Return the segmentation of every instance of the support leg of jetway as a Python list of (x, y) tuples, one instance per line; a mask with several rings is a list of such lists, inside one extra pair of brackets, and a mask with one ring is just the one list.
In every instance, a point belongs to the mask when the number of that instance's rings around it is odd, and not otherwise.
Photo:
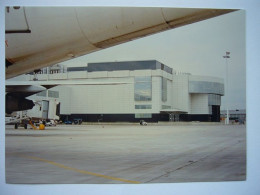
[(29, 123), (31, 127), (35, 130), (37, 130), (37, 127), (33, 124), (31, 120), (29, 120)]

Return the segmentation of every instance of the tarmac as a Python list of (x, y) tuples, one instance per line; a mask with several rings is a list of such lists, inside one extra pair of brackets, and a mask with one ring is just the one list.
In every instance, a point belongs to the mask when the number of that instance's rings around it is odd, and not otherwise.
[(163, 124), (143, 126), (136, 124), (127, 125), (117, 124), (73, 125), (60, 125), (53, 127), (48, 127), (44, 130), (23, 129), (23, 128), (16, 129), (12, 126), (6, 125), (6, 183), (29, 184), (127, 184), (160, 183), (201, 182), (234, 181), (242, 181), (246, 180), (246, 125), (228, 125), (218, 124), (174, 125), (174, 123)]

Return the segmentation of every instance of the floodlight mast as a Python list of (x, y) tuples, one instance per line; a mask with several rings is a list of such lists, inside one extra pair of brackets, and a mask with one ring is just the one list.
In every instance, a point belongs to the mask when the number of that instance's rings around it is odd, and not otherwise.
[(226, 90), (226, 94), (225, 92), (226, 96), (226, 117), (225, 124), (229, 125), (227, 124), (229, 124), (229, 116), (228, 101), (228, 58), (230, 58), (230, 52), (226, 52), (226, 55), (222, 57), (226, 59), (226, 88), (225, 86)]

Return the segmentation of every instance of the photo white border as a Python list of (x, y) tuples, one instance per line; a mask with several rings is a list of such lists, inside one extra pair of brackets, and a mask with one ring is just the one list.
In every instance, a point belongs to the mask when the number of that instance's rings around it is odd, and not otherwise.
[[(260, 194), (260, 170), (259, 172), (260, 156), (259, 152), (260, 146), (260, 125), (258, 117), (260, 94), (259, 80), (260, 70), (259, 66), (260, 60), (259, 46), (260, 40), (260, 14), (259, 9), (260, 5), (260, 1), (256, 0), (213, 0), (215, 1), (203, 0), (182, 1), (180, 0), (144, 0), (140, 1), (134, 0), (127, 0), (123, 1), (117, 0), (101, 0), (97, 1), (83, 0), (68, 1), (54, 0), (41, 0), (37, 1), (29, 0), (15, 0), (11, 1), (5, 0), (0, 1), (1, 10), (0, 12), (1, 44), (0, 52), (1, 58), (0, 84), (0, 95), (2, 108), (0, 114), (1, 121), (0, 146), (0, 194), (24, 194), (28, 195), (33, 194), (79, 194), (154, 194), (231, 194)], [(246, 12), (246, 53), (247, 103), (247, 180), (238, 182), (212, 182), (190, 183), (151, 184), (128, 185), (126, 184), (72, 184), (65, 185), (59, 184), (46, 185), (42, 184), (37, 185), (5, 184), (5, 130), (4, 119), (5, 91), (4, 82), (5, 73), (4, 69), (5, 65), (4, 49), (5, 51), (4, 40), (4, 7), (8, 5), (35, 6), (136, 6), (169, 7), (211, 8), (244, 9)]]

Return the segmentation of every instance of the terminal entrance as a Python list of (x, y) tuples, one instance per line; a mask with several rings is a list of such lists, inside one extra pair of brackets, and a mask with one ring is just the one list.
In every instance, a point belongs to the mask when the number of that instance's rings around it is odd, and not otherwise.
[(179, 120), (179, 114), (170, 113), (169, 116), (169, 121), (174, 122), (178, 122)]
[(175, 110), (166, 110), (159, 112), (164, 115), (168, 115), (168, 120), (166, 121), (173, 122), (177, 122), (181, 121), (180, 115), (183, 114), (187, 114), (186, 112)]

